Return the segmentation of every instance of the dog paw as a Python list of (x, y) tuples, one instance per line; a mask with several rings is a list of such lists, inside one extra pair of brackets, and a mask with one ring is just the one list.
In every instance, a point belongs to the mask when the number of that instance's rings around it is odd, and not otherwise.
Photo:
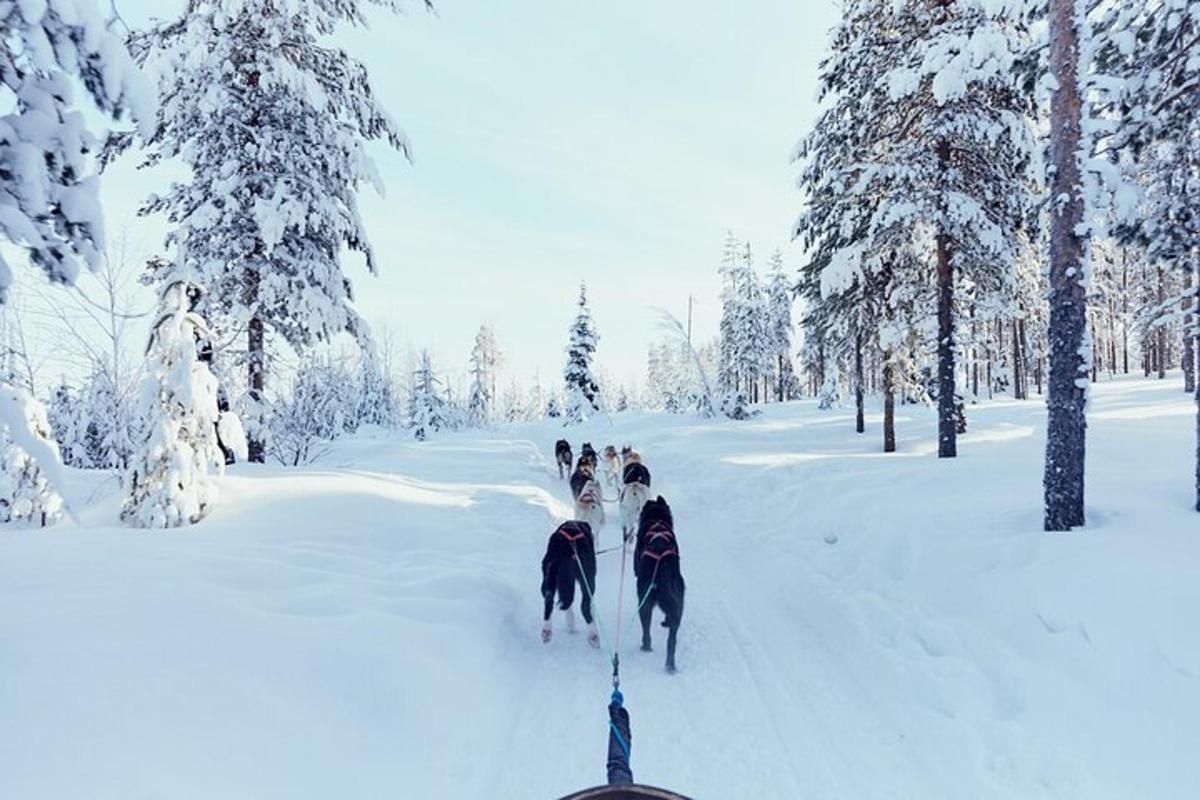
[(541, 630), (541, 639), (543, 643), (547, 643), (551, 640), (552, 636), (552, 628), (548, 626), (543, 626)]
[(593, 631), (588, 634), (588, 643), (592, 648), (599, 649), (600, 645), (599, 637), (597, 632)]
[(673, 664), (666, 664), (666, 672), (669, 674), (673, 674), (677, 673), (677, 667)]
[(652, 646), (648, 643), (643, 643), (640, 649), (644, 652), (652, 652)]

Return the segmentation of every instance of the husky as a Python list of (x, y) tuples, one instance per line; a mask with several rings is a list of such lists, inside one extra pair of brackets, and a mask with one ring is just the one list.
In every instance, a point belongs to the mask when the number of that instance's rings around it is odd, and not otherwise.
[(598, 540), (598, 532), (605, 522), (605, 515), (601, 484), (594, 479), (590, 479), (584, 484), (575, 500), (575, 518), (588, 524), (593, 532), (593, 544)]
[(581, 456), (570, 478), (570, 485), (573, 498), (578, 499), (585, 485), (590, 481), (595, 481), (595, 466), (588, 461), (585, 456)]
[(575, 632), (575, 621), (572, 607), (577, 582), (581, 584), (582, 592), (580, 610), (588, 629), (588, 643), (593, 647), (599, 647), (599, 634), (592, 615), (591, 594), (595, 587), (596, 566), (595, 549), (591, 529), (585, 521), (568, 521), (559, 526), (550, 536), (542, 563), (542, 577), (541, 588), (544, 604), (541, 638), (545, 644), (552, 639), (552, 614), (557, 596), (559, 608), (565, 612), (569, 631)]
[(648, 486), (639, 482), (626, 483), (621, 491), (620, 506), (620, 515), (622, 527), (622, 531), (625, 541), (631, 541), (638, 528), (642, 509), (650, 498), (650, 490)]
[(607, 445), (603, 451), (603, 460), (605, 467), (605, 475), (609, 484), (614, 487), (617, 487), (621, 470), (621, 464), (617, 449), (612, 445)]
[(642, 510), (634, 559), (637, 590), (641, 605), (639, 612), (643, 635), (641, 649), (647, 652), (652, 650), (650, 627), (654, 606), (660, 607), (664, 614), (663, 626), (668, 629), (666, 669), (670, 674), (676, 671), (676, 641), (684, 607), (685, 583), (681, 573), (678, 543), (674, 531), (672, 514), (668, 504), (660, 494), (656, 499), (648, 501)]
[(558, 469), (560, 479), (567, 477), (571, 470), (571, 466), (573, 461), (573, 454), (569, 442), (564, 439), (559, 439), (555, 446), (555, 458)]

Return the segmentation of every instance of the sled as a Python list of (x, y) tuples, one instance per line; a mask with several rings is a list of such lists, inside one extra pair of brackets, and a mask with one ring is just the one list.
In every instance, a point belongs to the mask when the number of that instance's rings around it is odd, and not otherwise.
[(687, 797), (667, 790), (648, 786), (634, 785), (602, 786), (589, 789), (560, 798), (560, 800), (690, 800)]

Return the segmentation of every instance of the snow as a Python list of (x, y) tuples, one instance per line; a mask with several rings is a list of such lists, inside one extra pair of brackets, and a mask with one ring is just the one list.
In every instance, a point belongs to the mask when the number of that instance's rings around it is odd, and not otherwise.
[[(632, 412), (567, 431), (572, 441), (637, 445), (675, 512), (689, 590), (675, 676), (664, 673), (661, 628), (653, 655), (638, 652), (627, 586), (621, 647), (623, 688), (632, 717), (634, 776), (699, 797), (1184, 798), (1200, 793), (1192, 756), (1200, 731), (1199, 543), (1191, 493), (1194, 405), (1172, 374), (1167, 381), (1123, 380), (1095, 384), (1089, 421), (1088, 528), (1067, 536), (1040, 533), (1045, 405), (1007, 400), (967, 408), (972, 422), (955, 461), (937, 460), (935, 413), (924, 406), (897, 406), (900, 453), (879, 453), (879, 414), (868, 414), (868, 436), (853, 434), (853, 410), (820, 412), (812, 400), (773, 407), (746, 423)], [(116, 527), (121, 497), (98, 473), (71, 471), (72, 497), (93, 497), (76, 525), (0, 529), (0, 798), (322, 798), (326, 797), (551, 798), (603, 779), (608, 661), (560, 624), (550, 645), (539, 642), (538, 564), (554, 523), (569, 513), (569, 490), (553, 474), (552, 446), (563, 430), (552, 420), (515, 427), (441, 435), (423, 443), (387, 436), (341, 439), (319, 463), (299, 469), (236, 466), (219, 480), (222, 502), (197, 526), (164, 532)], [(601, 555), (597, 594), (601, 626), (612, 637), (619, 555)]]

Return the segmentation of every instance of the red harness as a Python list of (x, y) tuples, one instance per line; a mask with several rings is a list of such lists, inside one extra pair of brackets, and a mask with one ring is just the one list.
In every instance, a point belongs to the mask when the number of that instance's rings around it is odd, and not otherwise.
[[(571, 526), (563, 525), (557, 531), (573, 545), (578, 541), (586, 538), (587, 534), (585, 531), (577, 526)], [(575, 530), (576, 532), (573, 536), (569, 530)]]
[(676, 540), (674, 532), (662, 523), (657, 521), (647, 529), (643, 548), (642, 557), (649, 557), (659, 562), (664, 558), (671, 555), (678, 556), (678, 552), (673, 546), (659, 553), (650, 552), (647, 547), (655, 541), (662, 539), (672, 543)]

